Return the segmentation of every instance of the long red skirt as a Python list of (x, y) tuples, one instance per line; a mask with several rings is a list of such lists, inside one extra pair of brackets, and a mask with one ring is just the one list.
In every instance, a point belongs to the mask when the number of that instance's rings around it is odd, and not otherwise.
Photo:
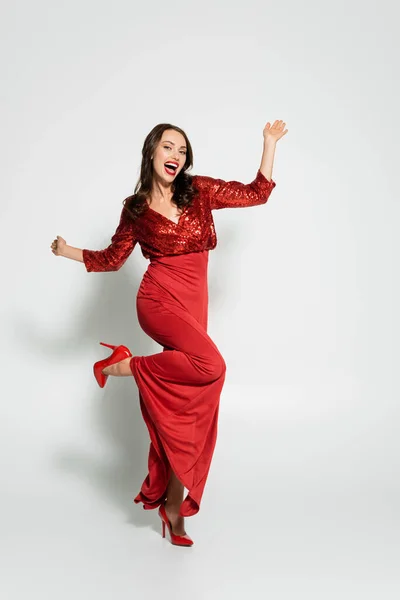
[(191, 516), (198, 512), (208, 474), (217, 437), (217, 426), (220, 396), (225, 378), (225, 362), (218, 349), (207, 333), (208, 305), (208, 284), (207, 279), (208, 255), (207, 251), (152, 259), (144, 275), (137, 294), (137, 312), (140, 325), (149, 336), (163, 347), (163, 351), (149, 356), (135, 356), (131, 359), (130, 366), (138, 387), (141, 410), (150, 435), (150, 445), (148, 463), (148, 474), (142, 485), (140, 493), (133, 500), (137, 503), (142, 502), (145, 509), (154, 509), (165, 501), (167, 484), (172, 470), (188, 491), (179, 511), (181, 516)]

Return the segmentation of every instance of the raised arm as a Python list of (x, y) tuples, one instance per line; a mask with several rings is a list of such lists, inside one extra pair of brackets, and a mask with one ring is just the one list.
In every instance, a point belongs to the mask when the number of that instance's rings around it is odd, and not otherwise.
[(201, 176), (197, 175), (193, 176), (193, 183), (200, 191), (207, 194), (209, 198), (211, 210), (224, 208), (247, 207), (254, 206), (266, 203), (272, 190), (276, 184), (271, 178), (271, 182), (258, 170), (256, 177), (251, 183), (246, 184), (236, 181), (226, 181), (206, 176)]
[(276, 184), (272, 179), (272, 173), (276, 143), (289, 131), (285, 128), (285, 124), (282, 120), (277, 120), (271, 125), (268, 121), (263, 131), (264, 145), (260, 168), (258, 170), (255, 178), (251, 183), (247, 184), (236, 181), (225, 181), (221, 179), (215, 179), (210, 177), (197, 175), (193, 176), (193, 183), (199, 190), (207, 195), (209, 199), (211, 209), (242, 207), (254, 206), (266, 203), (270, 195)]
[(133, 223), (124, 207), (122, 211), (119, 224), (114, 234), (111, 239), (111, 244), (104, 250), (95, 250), (83, 249), (82, 252), (83, 261), (88, 272), (97, 271), (95, 272), (114, 271), (119, 270), (125, 262), (133, 250), (137, 242), (134, 236), (133, 229)]

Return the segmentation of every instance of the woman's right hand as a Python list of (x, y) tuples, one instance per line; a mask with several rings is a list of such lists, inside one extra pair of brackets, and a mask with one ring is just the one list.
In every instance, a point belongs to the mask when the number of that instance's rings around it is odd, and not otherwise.
[(66, 241), (60, 236), (57, 236), (55, 240), (52, 242), (51, 247), (53, 253), (57, 256), (61, 256), (63, 255), (63, 251), (66, 245)]

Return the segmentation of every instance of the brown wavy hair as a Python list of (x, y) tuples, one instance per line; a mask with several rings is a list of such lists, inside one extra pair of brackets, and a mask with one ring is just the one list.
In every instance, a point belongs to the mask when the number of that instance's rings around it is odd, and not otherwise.
[(174, 125), (167, 123), (162, 123), (155, 126), (148, 134), (144, 142), (142, 150), (142, 158), (140, 176), (134, 189), (134, 193), (123, 201), (123, 205), (131, 217), (134, 219), (141, 215), (147, 208), (147, 203), (146, 199), (150, 194), (152, 189), (153, 173), (153, 167), (151, 158), (165, 130), (172, 129), (180, 133), (185, 138), (187, 149), (185, 164), (172, 184), (172, 189), (173, 193), (172, 200), (180, 210), (190, 205), (197, 192), (192, 185), (192, 176), (185, 171), (193, 167), (193, 153), (191, 145), (185, 132), (180, 128)]

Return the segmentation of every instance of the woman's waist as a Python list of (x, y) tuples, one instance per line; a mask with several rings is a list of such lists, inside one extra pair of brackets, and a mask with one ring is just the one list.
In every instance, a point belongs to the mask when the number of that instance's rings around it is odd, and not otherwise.
[(197, 281), (202, 282), (207, 275), (208, 263), (208, 251), (189, 253), (178, 255), (173, 255), (154, 258), (151, 258), (147, 269), (147, 273), (154, 277), (174, 281), (185, 283), (189, 285), (196, 285)]
[(198, 269), (202, 265), (207, 266), (208, 261), (209, 249), (193, 252), (188, 252), (180, 254), (175, 254), (160, 256), (153, 256), (149, 257), (150, 265), (161, 265), (187, 269), (192, 269), (190, 268)]
[(154, 285), (158, 288), (163, 290), (167, 293), (176, 292), (187, 295), (193, 295), (203, 292), (207, 285), (208, 255), (208, 251), (167, 256), (151, 259), (147, 269), (143, 276), (142, 282), (140, 288), (142, 289), (146, 286)]

